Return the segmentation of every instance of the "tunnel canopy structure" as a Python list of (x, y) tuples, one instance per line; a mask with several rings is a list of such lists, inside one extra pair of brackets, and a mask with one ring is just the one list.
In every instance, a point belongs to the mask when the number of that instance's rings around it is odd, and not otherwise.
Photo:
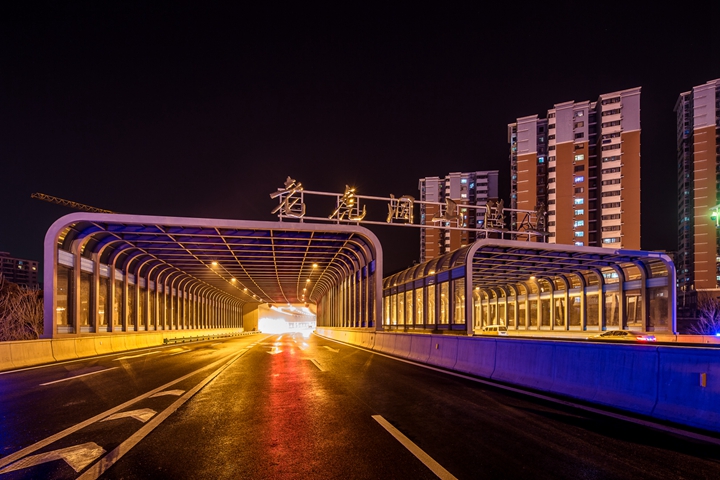
[(154, 330), (241, 327), (245, 305), (294, 304), (317, 305), (318, 324), (330, 324), (329, 316), (350, 312), (356, 327), (373, 327), (380, 316), (380, 304), (374, 301), (374, 292), (381, 291), (382, 252), (379, 242), (373, 233), (363, 227), (348, 225), (268, 222), (92, 213), (74, 213), (61, 218), (50, 227), (45, 237), (45, 338), (67, 335)]
[(503, 325), (516, 330), (589, 330), (626, 329), (674, 332), (676, 328), (675, 309), (675, 270), (671, 259), (663, 253), (594, 247), (586, 247), (493, 239), (484, 239), (386, 278), (383, 287), (384, 318), (382, 327), (389, 329), (460, 330), (472, 334), (487, 325)]

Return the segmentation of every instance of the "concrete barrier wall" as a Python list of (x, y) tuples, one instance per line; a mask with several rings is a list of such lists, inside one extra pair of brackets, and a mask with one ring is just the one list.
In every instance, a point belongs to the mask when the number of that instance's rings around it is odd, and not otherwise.
[(653, 415), (663, 419), (674, 421), (700, 428), (718, 431), (720, 423), (720, 352), (716, 350), (686, 349), (678, 349), (667, 347), (658, 347), (659, 358), (658, 399)]
[(186, 330), (127, 333), (88, 335), (75, 337), (7, 342), (0, 342), (0, 371), (26, 367), (93, 356), (164, 345), (167, 341), (175, 341), (181, 339), (189, 341), (200, 339), (207, 336), (220, 336), (234, 335), (243, 333), (243, 328), (227, 329)]
[[(720, 433), (720, 351), (688, 347), (587, 343), (581, 344), (559, 341), (376, 332), (374, 340), (375, 350), (417, 361), (479, 376), (518, 386), (565, 396)], [(333, 338), (339, 338), (338, 329), (325, 329), (317, 333)], [(365, 341), (362, 336), (355, 336), (355, 343)]]

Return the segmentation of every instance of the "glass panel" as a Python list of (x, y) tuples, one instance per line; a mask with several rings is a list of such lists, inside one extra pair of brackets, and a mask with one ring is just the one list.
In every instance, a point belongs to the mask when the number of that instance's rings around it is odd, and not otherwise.
[(449, 282), (443, 282), (439, 285), (440, 291), (440, 313), (439, 324), (449, 324)]
[(481, 297), (479, 289), (476, 288), (473, 292), (473, 316), (474, 328), (478, 328), (481, 324), (482, 317), (481, 314)]
[(497, 324), (497, 306), (493, 297), (492, 299), (489, 299), (489, 305), (488, 318), (486, 324), (489, 325), (493, 325)]
[(541, 307), (542, 311), (541, 324), (543, 326), (551, 326), (550, 319), (551, 321), (550, 315), (551, 301), (548, 297), (547, 299), (541, 299)]
[(397, 320), (398, 325), (405, 325), (405, 293), (403, 292), (397, 294), (398, 307), (397, 312), (398, 317)]
[(89, 326), (90, 322), (90, 274), (85, 272), (81, 272), (80, 277), (80, 290), (79, 288), (80, 303), (78, 315), (78, 321), (80, 326)]
[(426, 324), (429, 326), (436, 326), (436, 289), (435, 285), (429, 285), (427, 288), (427, 319)]
[(555, 298), (555, 317), (554, 326), (558, 327), (559, 326), (565, 326), (565, 298)]
[(633, 290), (629, 290), (625, 292), (626, 306), (626, 311), (627, 327), (643, 328), (641, 305), (641, 289), (635, 289)]
[(587, 318), (587, 326), (599, 326), (599, 295), (595, 294), (586, 296)]
[(537, 327), (538, 325), (538, 308), (537, 303), (539, 303), (535, 300), (529, 300), (528, 305), (529, 303), (530, 311), (530, 317), (529, 326), (532, 327)]
[(504, 301), (500, 301), (498, 304), (498, 322), (496, 322), (500, 325), (507, 325), (506, 321), (505, 312), (505, 305)]
[(98, 324), (102, 326), (107, 326), (108, 299), (109, 279), (105, 277), (100, 277), (99, 281), (98, 304)]
[(513, 301), (509, 301), (507, 305), (507, 326), (515, 326), (515, 302)]
[(406, 316), (406, 322), (409, 326), (414, 324), (413, 312), (414, 310), (413, 301), (413, 296), (414, 294), (413, 289), (405, 292)]
[(145, 326), (147, 325), (146, 295), (147, 290), (144, 288), (140, 288), (139, 307), (139, 321), (140, 325)]
[(423, 310), (424, 298), (424, 287), (420, 287), (415, 290), (415, 324), (419, 326), (424, 324)]
[(647, 289), (647, 293), (649, 297), (648, 327), (668, 327), (669, 320), (668, 316), (669, 294), (666, 286), (661, 287), (655, 287)]
[(569, 314), (569, 318), (570, 322), (569, 325), (574, 326), (581, 326), (581, 296), (570, 296)]
[(149, 299), (149, 308), (148, 317), (149, 325), (156, 326), (157, 315), (156, 314), (156, 296), (155, 291), (151, 291)]
[(453, 281), (454, 298), (453, 319), (453, 324), (464, 324), (466, 319), (465, 312), (465, 278), (459, 278)]
[(63, 266), (58, 266), (57, 269), (56, 314), (56, 324), (59, 326), (68, 326), (70, 317), (69, 313), (69, 297), (71, 281), (71, 270)]
[(386, 295), (383, 299), (384, 309), (384, 324), (386, 325), (390, 325), (391, 321), (391, 297)]
[(488, 325), (490, 324), (489, 317), (489, 305), (486, 300), (486, 302), (482, 304), (482, 325)]
[(121, 280), (116, 280), (115, 283), (113, 305), (113, 325), (117, 327), (122, 325), (121, 317), (122, 313), (123, 286), (123, 284)]
[(525, 301), (521, 301), (519, 302), (518, 303), (518, 326), (526, 327), (526, 318), (527, 312), (526, 307), (526, 303)]
[(393, 325), (397, 325), (397, 294), (393, 294), (391, 297), (391, 320), (390, 324)]
[(127, 323), (128, 327), (133, 326), (134, 328), (135, 322), (135, 317), (134, 319), (136, 301), (135, 294), (135, 285), (128, 285), (127, 311)]
[(607, 326), (619, 326), (619, 296), (618, 292), (605, 292), (605, 321)]

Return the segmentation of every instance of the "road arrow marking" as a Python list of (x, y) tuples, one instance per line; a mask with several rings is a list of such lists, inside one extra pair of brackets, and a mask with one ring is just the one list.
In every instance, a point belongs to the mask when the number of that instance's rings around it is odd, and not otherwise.
[(44, 386), (53, 384), (78, 378), (96, 374), (119, 368), (120, 367), (113, 367), (105, 369), (104, 369), (93, 372), (88, 373), (74, 376), (41, 384), (40, 385), (40, 386)]
[(177, 389), (178, 390), (169, 390), (160, 392), (150, 396), (149, 398), (153, 398), (158, 397), (170, 395), (177, 396), (183, 395), (182, 394), (186, 391)]
[(102, 420), (103, 422), (106, 421), (130, 417), (145, 423), (157, 413), (154, 410), (145, 408), (146, 409), (141, 409), (117, 413), (109, 416)]
[(77, 472), (79, 472), (105, 453), (104, 449), (93, 442), (90, 442), (79, 445), (39, 454), (26, 457), (0, 470), (0, 474), (2, 474), (34, 466), (53, 461), (62, 459)]
[(322, 346), (325, 348), (334, 353), (339, 353), (339, 349), (334, 349), (329, 346)]
[(278, 347), (273, 347), (266, 353), (272, 354), (270, 355), (275, 355), (281, 353), (282, 353), (282, 349), (281, 351)]

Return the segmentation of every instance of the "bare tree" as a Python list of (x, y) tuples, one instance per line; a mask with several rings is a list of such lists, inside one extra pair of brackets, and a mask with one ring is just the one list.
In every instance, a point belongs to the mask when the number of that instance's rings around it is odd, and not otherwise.
[(39, 338), (43, 331), (43, 294), (41, 290), (34, 288), (28, 288), (11, 283), (0, 276), (0, 341), (23, 340), (30, 340)]
[(697, 322), (689, 329), (693, 333), (703, 335), (713, 335), (720, 332), (720, 299), (708, 293), (702, 292), (698, 292), (697, 305), (698, 317)]

